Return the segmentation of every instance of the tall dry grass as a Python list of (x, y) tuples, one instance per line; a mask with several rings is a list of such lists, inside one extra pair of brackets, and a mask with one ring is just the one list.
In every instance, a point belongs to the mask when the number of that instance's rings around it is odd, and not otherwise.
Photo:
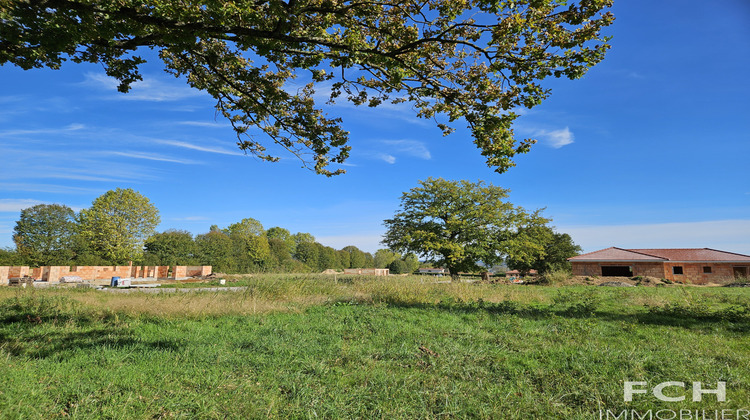
[(414, 276), (375, 277), (371, 276), (336, 276), (309, 274), (267, 274), (269, 275), (227, 276), (230, 285), (244, 287), (243, 291), (154, 293), (144, 292), (110, 293), (88, 289), (34, 289), (0, 288), (0, 299), (16, 296), (36, 295), (49, 297), (63, 295), (76, 300), (91, 308), (132, 315), (196, 317), (230, 315), (241, 315), (300, 311), (312, 306), (335, 302), (382, 303), (401, 305), (433, 305), (446, 300), (467, 302), (481, 300), (491, 302), (513, 301), (519, 303), (549, 303), (549, 293), (540, 293), (540, 288), (520, 286), (471, 283), (442, 283), (433, 278)]
[(404, 306), (431, 306), (443, 303), (482, 302), (493, 303), (510, 302), (521, 305), (553, 305), (561, 293), (568, 294), (584, 288), (602, 298), (603, 306), (618, 305), (629, 305), (637, 307), (658, 307), (709, 298), (723, 304), (724, 295), (742, 294), (741, 291), (718, 288), (687, 288), (683, 287), (614, 289), (588, 286), (558, 287), (502, 284), (442, 282), (435, 278), (423, 276), (339, 276), (308, 274), (267, 274), (265, 275), (227, 276), (230, 285), (243, 287), (242, 291), (197, 291), (153, 294), (145, 292), (123, 293), (110, 293), (88, 289), (40, 289), (0, 288), (0, 300), (15, 296), (66, 297), (77, 301), (92, 309), (135, 316), (182, 317), (265, 314), (276, 312), (300, 312), (312, 306), (342, 302)]

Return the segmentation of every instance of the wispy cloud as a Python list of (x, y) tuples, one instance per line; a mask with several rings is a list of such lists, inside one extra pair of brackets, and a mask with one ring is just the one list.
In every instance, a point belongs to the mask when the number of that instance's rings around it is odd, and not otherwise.
[(197, 127), (220, 128), (230, 128), (232, 125), (227, 122), (222, 122), (214, 121), (216, 122), (200, 121), (180, 121), (176, 123), (179, 125), (195, 126)]
[(52, 128), (45, 128), (29, 130), (20, 129), (0, 131), (0, 137), (25, 136), (29, 135), (48, 134), (60, 134), (80, 131), (85, 129), (86, 125), (74, 123), (64, 127)]
[(426, 160), (430, 160), (432, 156), (425, 143), (417, 140), (403, 139), (395, 140), (380, 140), (375, 142), (383, 146), (378, 150), (358, 150), (357, 155), (368, 159), (381, 160), (389, 164), (395, 164), (398, 158), (405, 156)]
[[(317, 106), (324, 108), (337, 108), (339, 113), (342, 110), (353, 111), (346, 118), (355, 118), (362, 121), (382, 123), (382, 121), (399, 120), (415, 125), (426, 126), (432, 125), (431, 121), (416, 117), (416, 112), (413, 108), (413, 104), (409, 102), (394, 103), (387, 101), (382, 103), (376, 107), (370, 107), (366, 105), (362, 105), (358, 106), (347, 100), (344, 93), (336, 99), (333, 104), (328, 104), (332, 90), (332, 85), (329, 83), (323, 83), (315, 85), (315, 92), (312, 97)], [(298, 85), (291, 85), (284, 89), (289, 93), (294, 95), (303, 87)]]
[[(40, 148), (36, 145), (28, 149), (0, 148), (0, 152), (6, 160), (0, 175), (0, 180), (6, 180), (20, 184), (37, 184), (34, 180), (42, 179), (105, 182), (116, 182), (155, 179), (152, 170), (143, 166), (115, 160), (102, 157), (102, 152), (77, 149), (73, 147), (58, 147)], [(41, 170), (29, 170), (29, 168), (44, 168)], [(24, 143), (31, 143), (30, 139)], [(57, 184), (55, 183), (41, 183), (45, 184)]]
[(100, 73), (85, 73), (85, 79), (81, 84), (100, 90), (113, 91), (113, 95), (108, 97), (109, 99), (151, 101), (159, 102), (168, 101), (177, 101), (200, 96), (206, 96), (207, 94), (196, 89), (191, 88), (185, 85), (179, 85), (169, 84), (159, 80), (145, 77), (143, 81), (136, 82), (131, 85), (131, 90), (127, 94), (123, 94), (116, 91), (119, 82), (115, 79)]
[(237, 156), (243, 154), (238, 151), (235, 151), (219, 147), (215, 147), (203, 146), (176, 140), (154, 139), (153, 141), (161, 144), (205, 152)]
[(53, 193), (76, 194), (89, 194), (99, 192), (101, 189), (76, 187), (63, 185), (51, 184), (21, 183), (0, 183), (0, 191), (17, 191), (32, 192)]
[(399, 153), (408, 155), (426, 160), (431, 160), (431, 153), (423, 142), (415, 140), (402, 139), (400, 140), (383, 140), (382, 143), (390, 147), (392, 151)]
[(28, 95), (10, 95), (6, 96), (0, 96), (0, 121), (17, 122), (19, 116), (31, 113), (65, 114), (78, 111), (79, 107), (66, 98), (58, 96), (48, 96), (40, 97)]
[(102, 155), (120, 156), (129, 158), (149, 160), (183, 164), (201, 164), (202, 162), (186, 159), (179, 159), (165, 156), (153, 153), (136, 152), (130, 151), (125, 152), (115, 151), (109, 151), (107, 152), (101, 152)]
[(44, 202), (38, 200), (32, 199), (0, 199), (0, 212), (19, 212), (24, 209), (40, 204), (44, 204)]

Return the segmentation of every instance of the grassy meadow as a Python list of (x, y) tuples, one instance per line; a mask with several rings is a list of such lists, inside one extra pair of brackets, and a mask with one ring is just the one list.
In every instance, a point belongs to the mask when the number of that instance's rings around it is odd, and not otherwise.
[[(706, 418), (722, 408), (733, 413), (750, 408), (750, 289), (682, 286), (617, 288), (586, 286), (559, 287), (469, 283), (437, 284), (418, 277), (336, 277), (313, 275), (271, 275), (233, 278), (228, 285), (246, 287), (244, 292), (141, 293), (117, 294), (85, 289), (0, 289), (0, 418), (107, 418), (120, 419), (207, 418), (377, 418), (598, 419), (630, 409), (642, 414), (652, 410), (704, 410)], [(662, 402), (650, 394), (635, 396), (632, 402), (623, 402), (623, 381), (646, 381), (652, 387), (663, 381), (685, 381), (686, 389), (671, 387), (664, 394), (687, 396), (683, 402)], [(713, 389), (718, 381), (726, 381), (727, 401), (719, 403), (714, 395), (705, 395), (702, 402), (692, 402), (691, 385), (696, 380)]]

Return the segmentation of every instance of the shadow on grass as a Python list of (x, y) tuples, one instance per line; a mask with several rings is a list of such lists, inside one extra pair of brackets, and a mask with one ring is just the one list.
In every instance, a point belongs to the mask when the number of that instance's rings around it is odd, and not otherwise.
[(80, 350), (124, 350), (140, 352), (149, 350), (164, 351), (177, 351), (182, 347), (182, 342), (159, 339), (145, 340), (134, 336), (131, 330), (112, 312), (86, 308), (76, 301), (63, 296), (23, 296), (25, 297), (6, 299), (0, 303), (0, 351), (15, 356), (22, 356), (34, 358), (46, 358)]
[(597, 319), (604, 321), (618, 321), (639, 324), (693, 328), (712, 328), (718, 325), (732, 331), (741, 332), (750, 332), (750, 305), (732, 305), (719, 309), (712, 309), (700, 304), (668, 304), (661, 306), (647, 306), (635, 307), (635, 311), (629, 312), (601, 309), (601, 303), (596, 299), (584, 297), (578, 300), (568, 299), (550, 304), (522, 304), (514, 301), (486, 302), (480, 299), (476, 301), (466, 301), (446, 299), (434, 304), (404, 300), (390, 296), (380, 297), (377, 301), (393, 307), (443, 310), (460, 313), (472, 313), (481, 312), (500, 315), (512, 315), (530, 319), (544, 319), (556, 317)]
[(40, 327), (32, 327), (14, 331), (21, 333), (12, 335), (5, 332), (0, 332), (0, 349), (13, 356), (19, 356), (43, 359), (82, 350), (86, 352), (101, 350), (123, 350), (137, 354), (147, 351), (157, 351), (172, 352), (179, 351), (184, 343), (174, 340), (144, 340), (133, 336), (128, 330), (117, 327), (98, 328), (85, 331), (51, 331), (46, 328), (42, 331), (36, 332)]

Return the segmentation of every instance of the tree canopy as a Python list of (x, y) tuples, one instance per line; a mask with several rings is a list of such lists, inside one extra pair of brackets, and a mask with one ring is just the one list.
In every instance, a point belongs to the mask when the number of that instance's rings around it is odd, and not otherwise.
[(72, 259), (74, 253), (72, 251), (76, 230), (75, 213), (70, 207), (58, 204), (39, 204), (21, 211), (20, 218), (16, 223), (14, 230), (13, 237), (19, 255), (33, 265), (51, 265), (62, 264)]
[(148, 265), (190, 265), (195, 264), (196, 245), (191, 233), (187, 231), (171, 229), (161, 233), (157, 233), (148, 238), (144, 244), (145, 251), (144, 262)]
[(91, 207), (81, 211), (78, 218), (81, 237), (88, 243), (95, 254), (109, 261), (117, 263), (124, 263), (130, 260), (139, 260), (143, 254), (144, 242), (155, 232), (155, 228), (160, 222), (159, 210), (144, 196), (130, 188), (126, 189), (117, 188), (109, 191), (94, 200)]
[(537, 254), (535, 258), (524, 259), (508, 258), (506, 262), (508, 268), (516, 269), (522, 272), (527, 272), (534, 269), (541, 273), (547, 273), (556, 270), (570, 270), (570, 263), (566, 259), (581, 254), (582, 248), (574, 243), (569, 234), (554, 232), (552, 228), (544, 226), (541, 230), (542, 243), (544, 250), (542, 254)]
[[(156, 49), (168, 73), (186, 78), (188, 84), (215, 97), (217, 110), (232, 123), (241, 149), (271, 162), (279, 159), (278, 152), (286, 149), (320, 174), (335, 175), (345, 171), (328, 168), (329, 163), (341, 164), (349, 157), (348, 134), (339, 118), (327, 116), (313, 98), (324, 89), (330, 103), (339, 99), (373, 107), (386, 103), (410, 102), (417, 116), (433, 120), (445, 135), (453, 131), (455, 120), (464, 119), (488, 165), (502, 172), (514, 165), (512, 156), (529, 151), (533, 139), (515, 140), (511, 124), (517, 116), (512, 109), (539, 105), (551, 92), (540, 83), (548, 76), (578, 78), (602, 59), (609, 46), (601, 31), (615, 20), (608, 10), (613, 0), (517, 0), (510, 2), (479, 0), (394, 1), (296, 0), (173, 1), (167, 0), (6, 0), (0, 3), (0, 65), (10, 63), (25, 69), (44, 67), (58, 69), (64, 61), (102, 63), (107, 74), (120, 80), (118, 91), (127, 92), (132, 83), (142, 79), (138, 66), (146, 62), (138, 48)], [(295, 91), (291, 82), (297, 77), (305, 85)], [(250, 128), (258, 126), (267, 137), (258, 137)]]
[(482, 182), (457, 181), (429, 178), (402, 195), (400, 209), (392, 219), (385, 220), (386, 232), (383, 243), (400, 253), (413, 252), (440, 266), (447, 267), (454, 279), (459, 272), (476, 271), (481, 269), (480, 263), (492, 266), (510, 256), (519, 260), (531, 259), (543, 252), (543, 244), (537, 240), (539, 229), (550, 221), (541, 216), (541, 209), (531, 212), (505, 201), (509, 191), (491, 184), (486, 185)]

